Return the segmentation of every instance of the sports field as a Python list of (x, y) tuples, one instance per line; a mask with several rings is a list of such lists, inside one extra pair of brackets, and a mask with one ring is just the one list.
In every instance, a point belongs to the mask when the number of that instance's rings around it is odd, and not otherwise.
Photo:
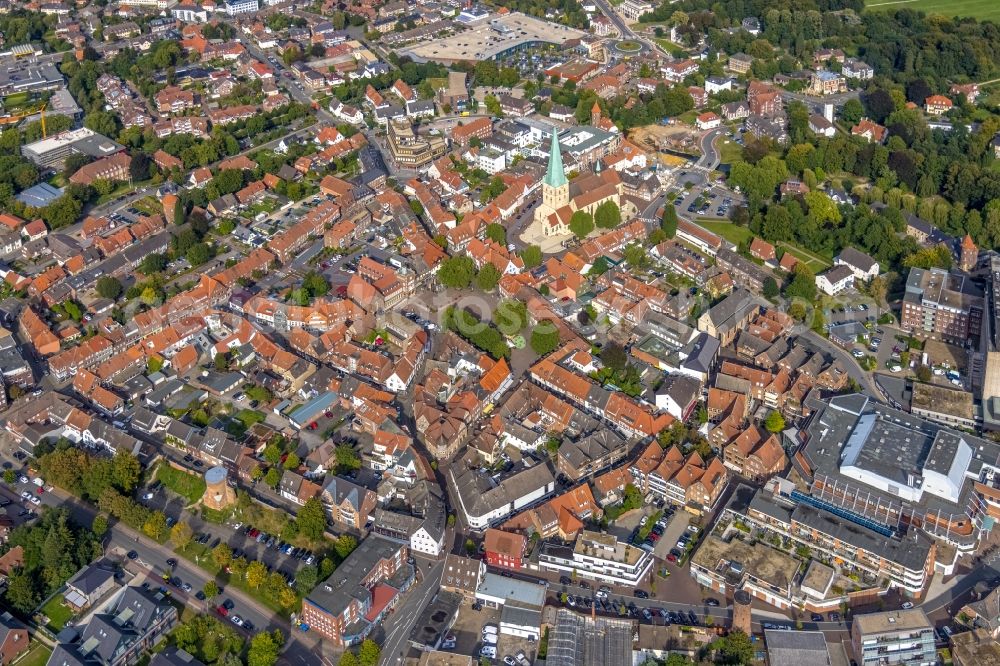
[(982, 20), (992, 20), (1000, 24), (1000, 3), (996, 0), (866, 0), (866, 7), (875, 10), (882, 9), (891, 10), (899, 8), (906, 8), (949, 16), (973, 17)]

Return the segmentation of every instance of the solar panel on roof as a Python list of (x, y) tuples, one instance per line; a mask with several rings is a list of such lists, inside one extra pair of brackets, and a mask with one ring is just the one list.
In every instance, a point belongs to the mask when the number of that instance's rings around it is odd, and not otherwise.
[(805, 494), (797, 490), (793, 490), (790, 495), (793, 500), (802, 502), (823, 510), (849, 521), (878, 533), (886, 537), (891, 537), (895, 534), (893, 528), (872, 520), (855, 512), (843, 508), (839, 506), (821, 499)]

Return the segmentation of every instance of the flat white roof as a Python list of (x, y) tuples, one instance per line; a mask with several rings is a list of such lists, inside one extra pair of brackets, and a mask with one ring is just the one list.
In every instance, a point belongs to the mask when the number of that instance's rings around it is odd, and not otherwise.
[(25, 146), (27, 148), (37, 153), (45, 153), (58, 148), (62, 146), (95, 136), (96, 132), (84, 127), (73, 130), (68, 130), (50, 137), (45, 138)]
[(587, 33), (570, 27), (514, 12), (494, 18), (455, 35), (417, 44), (402, 50), (401, 53), (413, 56), (422, 60), (469, 61), (491, 59), (504, 52), (530, 42), (543, 42), (560, 45), (570, 40), (584, 37)]

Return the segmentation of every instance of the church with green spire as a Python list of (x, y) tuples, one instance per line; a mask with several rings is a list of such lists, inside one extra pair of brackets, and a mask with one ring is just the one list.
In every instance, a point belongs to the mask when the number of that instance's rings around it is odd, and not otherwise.
[(557, 130), (553, 126), (552, 131), (547, 169), (541, 184), (542, 194), (542, 201), (535, 211), (535, 223), (540, 225), (544, 236), (558, 236), (570, 233), (569, 222), (574, 212), (584, 211), (592, 215), (598, 206), (605, 201), (613, 201), (616, 205), (621, 206), (622, 182), (618, 172), (612, 169), (607, 169), (597, 173), (583, 173), (576, 177), (571, 185), (564, 169)]
[(544, 221), (562, 207), (568, 205), (570, 201), (569, 192), (569, 182), (565, 174), (558, 137), (558, 133), (553, 126), (551, 133), (551, 140), (547, 171), (542, 183), (542, 203), (536, 208), (535, 215), (536, 221)]

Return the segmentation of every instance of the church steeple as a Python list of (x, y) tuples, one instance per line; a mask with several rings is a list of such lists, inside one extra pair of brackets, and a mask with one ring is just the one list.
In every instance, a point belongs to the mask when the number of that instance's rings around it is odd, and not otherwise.
[(554, 126), (552, 132), (548, 168), (544, 179), (543, 184), (553, 188), (561, 187), (568, 184), (563, 167), (557, 133)]

